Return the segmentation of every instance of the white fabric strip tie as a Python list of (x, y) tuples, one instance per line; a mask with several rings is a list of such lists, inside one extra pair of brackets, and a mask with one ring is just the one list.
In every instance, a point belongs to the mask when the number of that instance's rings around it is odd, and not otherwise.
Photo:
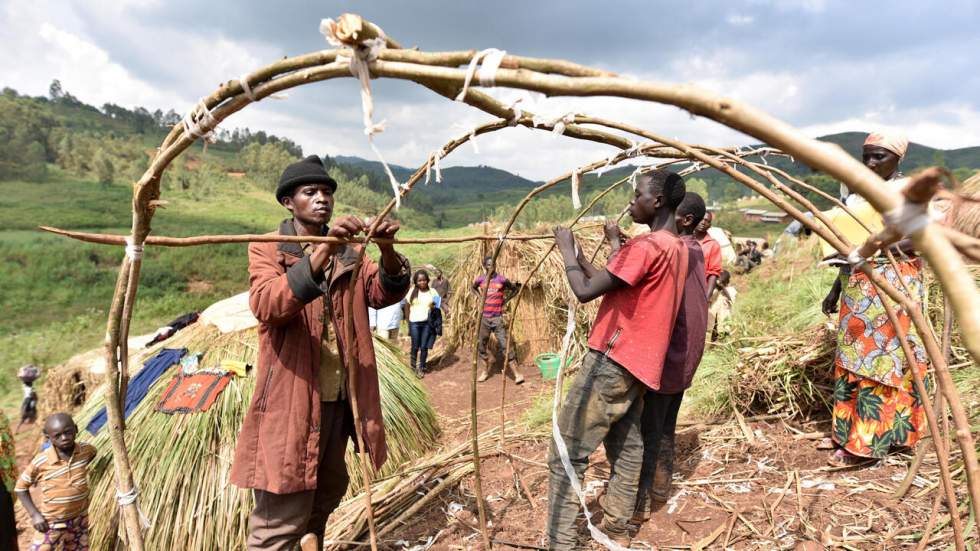
[(255, 95), (254, 95), (248, 82), (248, 74), (244, 74), (240, 76), (239, 80), (242, 90), (244, 94), (249, 100), (253, 102), (257, 102), (258, 100)]
[[(463, 102), (466, 96), (469, 87), (475, 74), (477, 74), (481, 86), (486, 87), (495, 87), (495, 75), (506, 53), (505, 51), (494, 48), (489, 48), (476, 53), (471, 60), (468, 66), (462, 89), (454, 101)], [(477, 67), (483, 59), (483, 63), (478, 73)]]
[(183, 124), (185, 132), (195, 138), (203, 138), (205, 141), (213, 143), (216, 141), (213, 131), (219, 122), (213, 116), (202, 98), (196, 106), (187, 114), (183, 117)]
[(566, 125), (574, 122), (576, 114), (572, 113), (567, 113), (553, 122), (554, 126), (552, 130), (552, 136), (558, 136), (563, 134), (566, 128)]
[[(248, 74), (244, 74), (238, 78), (244, 95), (252, 102), (257, 102), (261, 100), (255, 96), (248, 82)], [(272, 94), (268, 96), (270, 98), (280, 100), (288, 99), (288, 94), (282, 93), (280, 94)]]
[(121, 508), (122, 507), (135, 504), (140, 521), (144, 529), (150, 529), (153, 525), (143, 512), (140, 507), (137, 499), (139, 494), (138, 488), (135, 485), (128, 493), (122, 493), (117, 488), (116, 496), (117, 502)]
[(430, 155), (427, 163), (425, 184), (427, 185), (430, 181), (430, 175), (431, 169), (434, 169), (436, 173), (436, 182), (441, 184), (442, 178), (440, 164), (440, 160), (444, 154), (442, 147), (440, 149)]
[(571, 185), (572, 203), (573, 209), (577, 210), (581, 209), (581, 202), (579, 194), (579, 189), (580, 183), (578, 170), (573, 170), (571, 177)]
[(884, 220), (888, 226), (894, 227), (904, 236), (908, 236), (921, 230), (930, 223), (930, 218), (927, 204), (911, 203), (904, 199), (902, 204), (884, 215)]
[(644, 172), (645, 167), (637, 167), (632, 173), (629, 178), (629, 182), (631, 185), (634, 192), (637, 186), (637, 176)]
[(401, 192), (403, 186), (398, 182), (389, 166), (379, 150), (374, 143), (372, 138), (369, 134), (369, 144), (372, 150), (381, 163), (385, 172), (389, 179), (394, 194), (396, 210), (400, 208)]
[(128, 259), (132, 262), (141, 260), (143, 255), (143, 245), (135, 245), (132, 240), (132, 236), (126, 236), (125, 239), (126, 245), (125, 249), (125, 253)]
[(857, 247), (848, 254), (847, 259), (848, 263), (852, 265), (856, 269), (861, 267), (868, 260), (861, 256)]
[(516, 126), (520, 120), (523, 115), (523, 111), (518, 105), (524, 98), (518, 98), (512, 102), (508, 105), (508, 109), (513, 111), (513, 116), (509, 119), (508, 124), (510, 126)]
[[(370, 147), (382, 165), (391, 185), (395, 200), (395, 209), (400, 208), (401, 193), (403, 188), (395, 177), (380, 151), (373, 142), (373, 135), (385, 131), (385, 120), (378, 123), (373, 123), (373, 99), (370, 86), (370, 63), (376, 60), (379, 54), (386, 47), (386, 39), (383, 35), (374, 38), (365, 40), (352, 47), (352, 56), (349, 61), (350, 73), (359, 80), (364, 132), (368, 138)], [(329, 44), (339, 47), (344, 45), (334, 34), (332, 30), (332, 19), (322, 19), (319, 29)], [(337, 62), (347, 58), (338, 56)]]
[(562, 342), (562, 348), (554, 392), (552, 423), (552, 434), (563, 468), (573, 490), (578, 498), (584, 514), (590, 534), (595, 540), (611, 551), (628, 551), (612, 540), (592, 523), (592, 516), (586, 504), (586, 497), (583, 491), (580, 480), (571, 463), (566, 445), (558, 426), (559, 412), (559, 407), (562, 401), (562, 372), (570, 352), (571, 338), (575, 328), (575, 319), (576, 305), (573, 301), (569, 301), (567, 312), (566, 329)]
[(453, 128), (459, 129), (467, 134), (469, 142), (473, 149), (474, 153), (480, 154), (480, 150), (476, 140), (477, 135), (476, 132), (476, 126), (471, 126), (461, 123), (453, 123)]
[(642, 145), (641, 143), (630, 140), (631, 145), (625, 152), (627, 158), (631, 158), (637, 156), (640, 152)]
[(597, 177), (600, 177), (610, 168), (616, 157), (616, 153), (607, 158), (606, 162), (602, 166), (597, 169), (596, 173)]

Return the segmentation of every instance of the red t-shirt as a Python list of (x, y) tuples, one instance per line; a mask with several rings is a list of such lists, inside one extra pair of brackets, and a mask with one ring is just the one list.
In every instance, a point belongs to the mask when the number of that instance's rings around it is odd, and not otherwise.
[(704, 254), (705, 262), (705, 277), (716, 276), (720, 276), (722, 271), (722, 256), (720, 244), (707, 233), (700, 243)]
[(685, 235), (680, 237), (688, 251), (688, 266), (681, 306), (678, 312), (667, 353), (659, 391), (664, 394), (674, 394), (682, 392), (690, 387), (695, 373), (703, 356), (706, 334), (708, 311), (706, 291), (705, 261), (701, 246), (692, 235)]
[[(483, 313), (483, 317), (488, 318), (500, 317), (503, 315), (505, 300), (504, 288), (509, 282), (503, 275), (496, 274), (491, 278)], [(481, 289), (486, 286), (486, 277), (482, 274), (474, 280), (474, 285)]]
[(640, 235), (631, 239), (607, 261), (606, 269), (628, 285), (612, 291), (604, 295), (587, 343), (591, 349), (604, 354), (623, 367), (650, 388), (659, 390), (665, 357), (684, 289), (684, 282), (688, 267), (688, 251), (678, 236), (663, 230)]

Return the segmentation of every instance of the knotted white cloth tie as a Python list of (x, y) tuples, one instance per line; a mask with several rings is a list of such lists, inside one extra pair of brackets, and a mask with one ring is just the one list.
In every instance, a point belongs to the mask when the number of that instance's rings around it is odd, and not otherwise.
[(579, 189), (580, 183), (578, 170), (573, 170), (571, 177), (571, 185), (572, 203), (573, 209), (577, 210), (581, 209), (581, 202), (579, 194)]
[(904, 199), (902, 204), (884, 215), (884, 219), (887, 225), (895, 228), (905, 236), (910, 235), (924, 228), (930, 222), (930, 218), (927, 203), (912, 203)]
[(143, 253), (143, 245), (135, 245), (132, 240), (132, 236), (126, 236), (125, 240), (126, 244), (125, 251), (127, 258), (132, 262), (138, 261), (142, 259)]
[(150, 529), (153, 525), (145, 515), (139, 505), (137, 500), (139, 493), (138, 489), (135, 485), (128, 493), (122, 493), (117, 488), (116, 496), (117, 502), (120, 507), (127, 506), (135, 503), (140, 521), (144, 529)]
[[(462, 89), (454, 100), (460, 102), (464, 101), (470, 85), (475, 74), (476, 74), (482, 87), (491, 87), (495, 86), (495, 75), (507, 51), (494, 48), (489, 48), (476, 53), (471, 60), (467, 70)], [(477, 73), (477, 67), (482, 59), (483, 62)]]

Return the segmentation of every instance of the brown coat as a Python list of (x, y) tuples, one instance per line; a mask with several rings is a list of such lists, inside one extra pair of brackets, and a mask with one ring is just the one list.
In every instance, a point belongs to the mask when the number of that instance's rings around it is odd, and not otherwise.
[[(317, 281), (312, 274), (309, 260), (297, 243), (253, 243), (249, 245), (250, 307), (259, 322), (259, 349), (255, 392), (239, 435), (230, 481), (241, 488), (252, 488), (282, 494), (316, 489), (320, 412), (319, 388), (316, 371), (319, 367), (325, 292), (329, 293), (340, 355), (343, 360), (350, 349), (355, 355), (353, 372), (347, 375), (356, 377), (361, 426), (355, 427), (363, 435), (365, 446), (376, 469), (384, 463), (387, 453), (373, 343), (369, 326), (368, 307), (381, 308), (398, 302), (406, 295), (410, 281), (408, 263), (398, 275), (386, 275), (376, 263), (365, 257), (354, 291), (353, 311), (346, 310), (349, 282), (358, 250), (349, 245), (334, 258), (335, 266), (328, 281)], [(350, 315), (354, 321), (354, 347), (344, 340), (344, 319)], [(280, 234), (295, 235), (291, 219), (280, 225)]]

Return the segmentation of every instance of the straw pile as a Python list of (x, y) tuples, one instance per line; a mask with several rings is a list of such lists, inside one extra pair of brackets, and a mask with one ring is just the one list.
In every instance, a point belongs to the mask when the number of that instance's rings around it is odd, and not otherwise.
[[(468, 440), (448, 450), (438, 452), (407, 465), (397, 474), (372, 484), (372, 503), (379, 540), (387, 540), (386, 536), (397, 536), (411, 518), (423, 511), (439, 496), (473, 473), (472, 448)], [(325, 533), (325, 549), (339, 549), (345, 546), (341, 542), (364, 541), (368, 535), (367, 520), (363, 495), (359, 494), (343, 502), (332, 516)], [(505, 428), (505, 447), (545, 440), (549, 434), (543, 430), (516, 430), (514, 424), (508, 423)], [(481, 460), (507, 452), (500, 447), (500, 427), (496, 427), (478, 436)]]
[[(975, 237), (980, 237), (980, 202), (964, 202), (956, 208), (951, 224), (954, 228), (962, 232)], [(974, 201), (980, 201), (980, 173), (977, 173), (963, 182), (961, 186), (957, 191), (962, 195), (970, 198)]]
[[(56, 412), (73, 411), (83, 404), (104, 382), (105, 370), (105, 347), (99, 347), (77, 354), (61, 364), (50, 369), (44, 374), (41, 387), (38, 392), (40, 419)], [(155, 334), (151, 334), (129, 338), (130, 366), (140, 366), (147, 357), (146, 343), (150, 341)]]
[[(145, 398), (127, 420), (127, 442), (136, 480), (139, 487), (141, 508), (153, 525), (147, 532), (148, 550), (171, 551), (175, 549), (239, 549), (245, 541), (248, 515), (253, 505), (252, 493), (230, 485), (228, 481), (237, 436), (254, 389), (254, 369), (247, 377), (234, 379), (206, 413), (167, 415), (154, 410), (174, 371), (175, 366), (156, 381)], [(380, 477), (395, 472), (401, 465), (431, 449), (438, 439), (436, 418), (426, 395), (399, 352), (383, 341), (375, 339), (383, 412), (387, 430), (389, 457)], [(117, 510), (108, 431), (104, 429), (95, 437), (83, 433), (99, 452), (90, 469), (92, 538), (92, 549), (110, 549), (116, 532)], [(170, 348), (186, 347), (190, 353), (203, 352), (202, 366), (214, 366), (224, 358), (254, 363), (257, 353), (257, 334), (255, 329), (223, 334), (212, 325), (195, 324), (161, 345)], [(74, 418), (83, 428), (104, 402), (100, 390), (84, 406)], [(348, 462), (351, 479), (350, 493), (356, 493), (361, 487), (360, 470), (352, 451), (348, 449)], [(147, 352), (154, 354), (160, 349), (158, 345)]]
[(737, 365), (732, 381), (731, 397), (733, 406), (739, 411), (749, 413), (774, 413), (805, 417), (828, 412), (833, 391), (833, 363), (836, 345), (836, 334), (821, 324), (801, 333), (768, 336), (755, 339), (752, 346), (737, 348)]
[[(567, 320), (567, 305), (571, 292), (567, 285), (562, 258), (557, 249), (552, 251), (536, 274), (528, 279), (531, 272), (553, 244), (550, 240), (505, 241), (497, 262), (497, 272), (515, 283), (523, 284), (526, 288), (516, 313), (513, 312), (513, 302), (508, 308), (508, 315), (516, 315), (513, 327), (514, 346), (519, 362), (527, 364), (539, 353), (559, 351)], [(479, 310), (480, 298), (471, 291), (474, 280), (483, 273), (482, 258), (491, 254), (496, 244), (479, 242), (471, 245), (461, 253), (456, 264), (449, 273), (452, 287), (455, 291), (445, 340), (448, 350), (454, 350), (466, 344), (473, 344), (481, 314)], [(595, 317), (599, 300), (579, 306), (576, 316), (577, 325), (575, 342), (584, 342), (591, 320)], [(601, 244), (602, 236), (600, 228), (590, 228), (576, 235), (579, 242), (589, 256)], [(603, 246), (595, 263), (603, 266), (608, 248)], [(547, 228), (539, 228), (529, 233), (547, 233)]]

